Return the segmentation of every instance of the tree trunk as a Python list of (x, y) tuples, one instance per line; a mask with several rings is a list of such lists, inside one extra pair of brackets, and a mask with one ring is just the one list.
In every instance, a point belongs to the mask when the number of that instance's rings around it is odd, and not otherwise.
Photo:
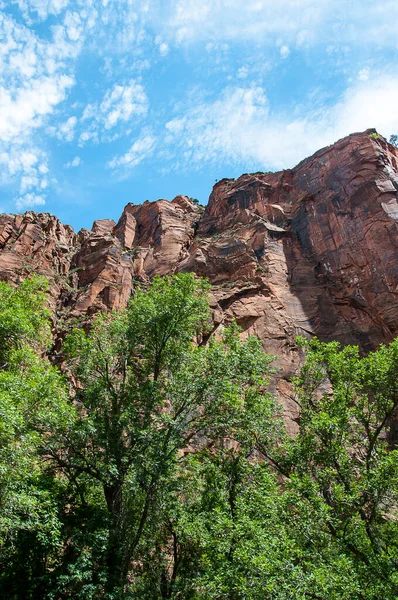
[(119, 483), (114, 485), (103, 487), (109, 515), (108, 534), (108, 540), (106, 558), (106, 597), (110, 600), (121, 600), (124, 596), (124, 590), (127, 580), (128, 572), (126, 568), (124, 536), (123, 537), (122, 514), (123, 510), (122, 501), (122, 485)]

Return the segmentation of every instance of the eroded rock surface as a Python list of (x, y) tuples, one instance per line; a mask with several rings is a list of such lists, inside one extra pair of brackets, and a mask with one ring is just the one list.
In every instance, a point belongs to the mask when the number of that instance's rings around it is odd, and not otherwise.
[(36, 272), (48, 278), (50, 283), (51, 297), (54, 308), (61, 302), (65, 291), (65, 284), (69, 277), (70, 265), (78, 243), (78, 238), (71, 227), (63, 224), (55, 217), (47, 213), (39, 214), (32, 212), (27, 212), (22, 215), (0, 215), (0, 279), (14, 283), (18, 283), (32, 272)]
[(294, 429), (297, 415), (289, 380), (298, 367), (301, 358), (294, 338), (299, 334), (316, 335), (324, 340), (338, 339), (345, 343), (357, 343), (366, 351), (398, 336), (398, 235), (398, 150), (370, 130), (347, 137), (307, 159), (293, 169), (271, 174), (257, 173), (244, 175), (236, 180), (225, 179), (215, 185), (205, 210), (183, 195), (171, 201), (160, 200), (139, 205), (127, 204), (117, 225), (109, 219), (95, 221), (91, 231), (83, 230), (77, 234), (49, 214), (0, 215), (0, 278), (16, 282), (34, 270), (50, 278), (52, 296), (59, 312), (69, 315), (91, 315), (97, 311), (126, 305), (136, 282), (147, 281), (156, 274), (189, 271), (208, 277), (214, 286), (212, 301), (215, 332), (234, 318), (245, 331), (259, 335), (268, 351), (276, 356), (280, 372), (276, 385)]

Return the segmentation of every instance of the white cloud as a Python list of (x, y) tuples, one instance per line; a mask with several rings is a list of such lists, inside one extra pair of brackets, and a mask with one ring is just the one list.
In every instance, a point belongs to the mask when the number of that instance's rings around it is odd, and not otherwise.
[(67, 90), (73, 85), (73, 79), (66, 75), (58, 75), (53, 77), (41, 77), (27, 81), (24, 87), (13, 90), (8, 88), (8, 86), (0, 86), (0, 141), (5, 142), (9, 142), (18, 136), (22, 134), (26, 135), (29, 130), (41, 126), (43, 122), (43, 117), (52, 112), (55, 106), (65, 98)]
[(322, 16), (328, 0), (299, 0), (295, 2), (288, 0), (281, 0), (277, 3), (272, 0), (246, 0), (243, 10), (241, 0), (203, 0), (199, 3), (195, 0), (174, 0), (165, 25), (168, 30), (174, 34), (179, 42), (188, 42), (201, 39), (232, 40), (243, 39), (248, 40), (253, 39), (257, 40), (271, 34), (279, 35), (284, 34), (288, 37), (294, 37), (301, 29), (315, 28)]
[(285, 45), (282, 45), (280, 48), (280, 55), (282, 59), (286, 59), (290, 55), (290, 51), (289, 46)]
[(161, 55), (162, 56), (166, 56), (169, 50), (169, 47), (167, 43), (162, 42), (162, 43), (159, 44), (159, 51)]
[(141, 84), (132, 81), (126, 86), (115, 84), (112, 89), (107, 91), (100, 106), (100, 119), (104, 124), (106, 129), (112, 128), (120, 121), (128, 122), (133, 115), (145, 115), (148, 108), (148, 101), (144, 89)]
[(77, 122), (77, 116), (73, 116), (69, 118), (68, 117), (67, 121), (62, 124), (59, 128), (59, 132), (62, 137), (67, 141), (69, 142), (73, 140), (75, 133), (75, 129)]
[(81, 163), (82, 162), (80, 157), (79, 156), (75, 156), (73, 159), (65, 164), (64, 167), (68, 169), (78, 167)]
[(70, 117), (64, 122), (57, 126), (50, 126), (47, 130), (50, 135), (53, 135), (59, 139), (66, 142), (72, 142), (75, 136), (75, 130), (77, 122), (77, 117), (75, 116)]
[(226, 89), (221, 97), (212, 103), (203, 104), (190, 108), (185, 115), (168, 122), (165, 127), (173, 137), (173, 143), (178, 146), (184, 162), (200, 164), (204, 162), (216, 162), (223, 158), (233, 162), (256, 159), (258, 152), (258, 128), (260, 124), (267, 122), (269, 110), (268, 102), (263, 90), (258, 87), (247, 88), (239, 87)]
[(244, 66), (239, 68), (237, 74), (237, 78), (241, 79), (245, 79), (248, 77), (249, 71), (248, 67), (246, 66)]
[[(26, 24), (6, 13), (0, 13), (0, 178), (3, 182), (19, 184), (20, 194), (18, 201), (19, 208), (27, 206), (26, 202), (38, 204), (45, 200), (41, 193), (47, 186), (48, 160), (45, 152), (38, 147), (40, 143), (36, 137), (36, 132), (47, 125), (49, 120), (67, 96), (75, 82), (71, 66), (81, 48), (81, 42), (68, 35), (69, 28), (77, 22), (76, 14), (72, 11), (67, 12), (48, 33), (50, 35), (41, 37), (35, 28), (29, 28), (30, 20), (44, 20), (49, 14), (56, 15), (62, 13), (67, 3), (63, 0), (20, 0), (18, 4), (26, 20)], [(74, 117), (62, 124), (56, 131), (57, 136), (69, 140), (73, 138)]]
[(385, 0), (378, 2), (371, 0), (285, 0), (246, 0), (243, 8), (241, 0), (171, 0), (157, 18), (153, 17), (158, 29), (165, 36), (173, 37), (178, 43), (188, 43), (207, 40), (227, 41), (248, 40), (272, 44), (276, 38), (281, 37), (289, 44), (308, 45), (320, 42), (325, 43), (333, 42), (366, 45), (376, 44), (384, 46), (396, 43), (398, 11), (398, 3), (394, 0)]
[(47, 158), (45, 154), (36, 148), (27, 149), (23, 147), (12, 147), (7, 151), (0, 152), (0, 169), (1, 179), (4, 184), (16, 179), (19, 181), (19, 193), (23, 194), (29, 191), (35, 190), (39, 192), (45, 189), (48, 185), (47, 172), (48, 174)]
[(86, 129), (81, 134), (79, 138), (79, 145), (82, 146), (89, 141), (96, 143), (100, 140), (104, 142), (112, 141), (129, 132), (124, 129), (119, 129), (116, 133), (110, 134), (108, 132), (123, 123), (127, 123), (134, 119), (145, 117), (148, 111), (148, 99), (143, 86), (138, 82), (134, 80), (130, 80), (126, 85), (114, 84), (112, 88), (108, 89), (105, 93), (100, 103), (93, 103), (86, 105), (82, 115), (82, 123), (87, 122)]
[(150, 135), (144, 135), (144, 136), (136, 140), (124, 155), (114, 157), (108, 164), (109, 167), (113, 169), (122, 168), (132, 168), (147, 158), (153, 153), (155, 145), (155, 139)]
[(184, 113), (166, 124), (168, 135), (166, 141), (180, 161), (175, 163), (177, 167), (202, 168), (205, 163), (245, 163), (247, 168), (274, 169), (290, 168), (323, 146), (330, 144), (350, 133), (374, 127), (387, 137), (398, 130), (398, 115), (396, 108), (398, 101), (398, 75), (384, 75), (366, 81), (356, 80), (346, 91), (335, 105), (321, 107), (316, 110), (303, 110), (301, 114), (290, 116), (270, 109), (264, 90), (258, 87), (242, 88), (229, 88), (215, 101), (190, 107)]
[(98, 143), (99, 139), (98, 131), (93, 130), (91, 131), (85, 131), (80, 134), (78, 145), (81, 147), (85, 145), (88, 141), (92, 141), (94, 143)]
[(398, 74), (381, 74), (355, 83), (347, 89), (342, 99), (335, 105), (332, 115), (332, 126), (340, 137), (348, 133), (365, 129), (369, 127), (375, 127), (379, 132), (388, 137), (390, 134), (398, 132), (398, 113), (396, 109), (398, 102)]
[(67, 38), (72, 42), (77, 42), (81, 39), (84, 34), (84, 22), (78, 12), (67, 12), (64, 21), (64, 27), (66, 31)]
[(28, 208), (32, 208), (45, 205), (45, 201), (44, 197), (33, 193), (28, 193), (16, 199), (16, 202), (15, 202), (17, 210), (24, 210)]
[(156, 36), (155, 40), (155, 44), (156, 44), (159, 50), (159, 52), (161, 56), (165, 56), (168, 54), (169, 50), (169, 45), (163, 41), (161, 37), (160, 36)]
[[(106, 54), (119, 54), (130, 51), (133, 46), (138, 47), (147, 35), (145, 27), (147, 21), (151, 16), (156, 14), (156, 0), (143, 1), (137, 2), (133, 0), (103, 0), (100, 12), (100, 18), (102, 26), (98, 33), (98, 50)], [(149, 11), (151, 6), (153, 11)]]
[(38, 187), (39, 183), (39, 181), (38, 177), (34, 176), (29, 176), (25, 175), (21, 177), (20, 190), (20, 192), (23, 193), (27, 190), (32, 188), (33, 187)]
[(361, 81), (367, 81), (369, 78), (370, 73), (370, 69), (368, 68), (364, 68), (360, 70), (358, 74), (358, 79)]
[(18, 5), (26, 19), (32, 18), (36, 18), (40, 20), (45, 20), (50, 15), (56, 15), (63, 11), (69, 5), (69, 0), (13, 0), (13, 3)]

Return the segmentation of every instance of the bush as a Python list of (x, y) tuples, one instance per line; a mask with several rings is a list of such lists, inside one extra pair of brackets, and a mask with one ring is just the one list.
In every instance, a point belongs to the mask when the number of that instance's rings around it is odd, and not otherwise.
[(392, 134), (389, 139), (389, 143), (395, 147), (398, 147), (398, 135), (396, 134)]

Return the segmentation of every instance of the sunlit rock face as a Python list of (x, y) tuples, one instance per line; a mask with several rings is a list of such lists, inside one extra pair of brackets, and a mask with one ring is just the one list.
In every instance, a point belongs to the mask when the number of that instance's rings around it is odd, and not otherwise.
[(49, 214), (0, 215), (0, 278), (17, 282), (34, 270), (50, 278), (53, 306), (64, 316), (91, 315), (98, 311), (126, 306), (135, 284), (149, 281), (155, 274), (191, 271), (209, 278), (213, 285), (212, 304), (215, 333), (234, 318), (246, 333), (255, 333), (261, 338), (267, 351), (277, 356), (276, 365), (280, 372), (273, 382), (284, 403), (291, 432), (296, 428), (297, 411), (289, 380), (299, 367), (301, 357), (294, 338), (299, 334), (315, 335), (324, 340), (337, 339), (345, 343), (357, 343), (365, 351), (398, 336), (398, 192), (398, 150), (369, 130), (348, 137), (306, 159), (293, 169), (275, 173), (256, 173), (243, 175), (237, 180), (224, 179), (215, 185), (206, 208), (198, 206), (187, 197), (179, 196), (170, 202), (165, 200), (126, 205), (118, 224), (106, 219), (94, 222), (92, 231), (82, 230), (77, 234)]

